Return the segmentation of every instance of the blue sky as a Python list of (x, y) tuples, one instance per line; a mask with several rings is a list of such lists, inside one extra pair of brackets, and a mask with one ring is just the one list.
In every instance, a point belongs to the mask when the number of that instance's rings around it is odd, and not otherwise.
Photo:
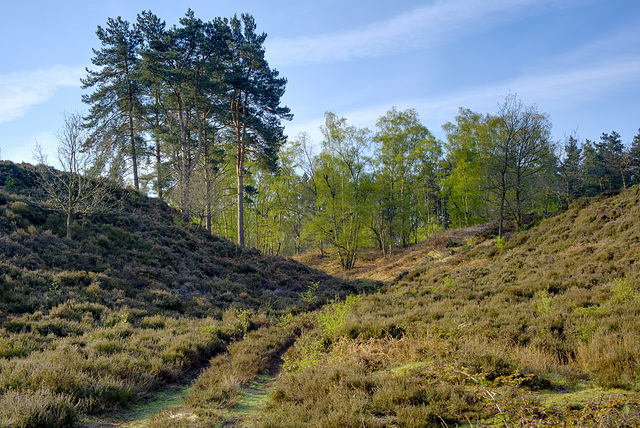
[(134, 22), (139, 11), (150, 10), (172, 25), (191, 7), (202, 20), (248, 12), (255, 17), (259, 31), (267, 33), (266, 51), (269, 64), (289, 80), (283, 102), (291, 108), (295, 119), (285, 125), (291, 139), (304, 130), (318, 143), (324, 112), (332, 111), (356, 126), (374, 128), (376, 120), (394, 106), (400, 109), (416, 108), (422, 121), (438, 138), (445, 139), (441, 125), (454, 119), (459, 106), (483, 113), (494, 113), (505, 95), (513, 91), (526, 104), (536, 104), (539, 110), (550, 115), (555, 141), (575, 131), (581, 139), (597, 140), (602, 132), (618, 131), (627, 145), (640, 128), (640, 3), (636, 0), (350, 0), (195, 1), (83, 0), (40, 1), (24, 0), (4, 3), (0, 23), (0, 159), (31, 162), (36, 140), (51, 154), (57, 145), (55, 134), (62, 124), (62, 113), (87, 110), (81, 99), (80, 78), (85, 76), (85, 67), (91, 67), (92, 48), (100, 48), (95, 29), (110, 17), (119, 17)]

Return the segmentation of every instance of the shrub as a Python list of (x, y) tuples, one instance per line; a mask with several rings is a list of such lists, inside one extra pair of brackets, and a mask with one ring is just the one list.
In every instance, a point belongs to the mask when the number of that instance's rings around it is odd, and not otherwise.
[(602, 334), (595, 335), (589, 343), (578, 347), (576, 355), (577, 362), (583, 370), (592, 374), (597, 384), (604, 388), (620, 388), (640, 391), (640, 336), (636, 333), (628, 333), (621, 337)]
[(343, 301), (336, 299), (323, 310), (318, 313), (318, 318), (319, 324), (322, 329), (322, 335), (332, 341), (336, 339), (340, 331), (343, 327), (347, 316), (359, 300), (364, 295), (350, 295)]
[(56, 394), (47, 389), (38, 389), (34, 392), (21, 392), (13, 390), (6, 391), (0, 398), (0, 426), (7, 427), (22, 427), (26, 428), (35, 427), (70, 427), (74, 426), (77, 411), (70, 396), (63, 394)]
[(13, 334), (8, 337), (4, 337), (0, 336), (0, 358), (4, 358), (8, 359), (16, 357), (27, 357), (31, 352), (42, 349), (40, 348), (45, 345), (32, 334)]

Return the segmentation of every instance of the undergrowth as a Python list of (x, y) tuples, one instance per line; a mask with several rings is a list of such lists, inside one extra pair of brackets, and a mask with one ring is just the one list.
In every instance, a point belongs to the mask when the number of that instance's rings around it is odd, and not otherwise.
[(640, 202), (635, 188), (610, 197), (576, 201), (567, 211), (498, 240), (488, 231), (449, 231), (421, 244), (414, 253), (402, 256), (413, 264), (394, 280), (372, 294), (373, 286), (341, 281), (291, 261), (263, 256), (197, 229), (175, 225), (169, 207), (142, 197), (114, 197), (129, 208), (123, 213), (87, 217), (77, 224), (73, 241), (62, 237), (60, 215), (37, 200), (27, 172), (6, 164), (14, 181), (11, 190), (0, 190), (0, 348), (0, 426), (71, 426), (80, 415), (125, 407), (182, 376), (189, 369), (206, 366), (180, 407), (162, 412), (151, 419), (150, 426), (197, 427), (228, 423), (227, 411), (238, 404), (243, 389), (262, 373), (277, 374), (267, 405), (253, 423), (261, 427), (345, 427), (561, 426), (640, 427), (640, 245)]
[[(148, 398), (168, 384), (178, 381), (188, 372), (207, 366), (210, 359), (233, 351), (242, 338), (285, 317), (318, 307), (333, 297), (363, 290), (363, 285), (335, 278), (291, 260), (261, 254), (256, 250), (240, 247), (227, 240), (210, 234), (201, 227), (178, 224), (179, 214), (163, 202), (124, 188), (113, 186), (102, 210), (79, 217), (73, 225), (72, 239), (66, 237), (65, 217), (46, 202), (34, 166), (0, 162), (0, 183), (11, 182), (0, 189), (0, 426), (24, 427), (39, 426), (70, 426), (86, 415), (116, 411)], [(313, 286), (313, 300), (304, 291)]]
[[(387, 285), (378, 293), (358, 298), (343, 314), (340, 302), (319, 312), (313, 327), (304, 333), (284, 356), (285, 372), (276, 380), (270, 402), (257, 426), (267, 427), (306, 426), (436, 426), (563, 426), (626, 427), (640, 426), (640, 274), (635, 263), (640, 259), (640, 206), (635, 188), (612, 198), (602, 197), (587, 203), (581, 200), (564, 213), (511, 235), (498, 245), (490, 238), (462, 239), (460, 246), (448, 245), (449, 255), (437, 258), (429, 255), (442, 252), (437, 238), (420, 246), (420, 254), (430, 254), (414, 269), (402, 273), (394, 284)], [(327, 314), (341, 314), (335, 328), (323, 321)], [(551, 405), (546, 402), (549, 396), (558, 397)]]

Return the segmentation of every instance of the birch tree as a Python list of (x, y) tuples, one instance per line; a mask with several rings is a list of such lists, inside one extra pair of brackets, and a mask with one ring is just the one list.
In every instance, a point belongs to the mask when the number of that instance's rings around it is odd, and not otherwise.
[(47, 155), (43, 153), (41, 145), (37, 144), (34, 156), (41, 179), (41, 185), (54, 207), (64, 212), (66, 219), (66, 238), (72, 238), (72, 225), (76, 215), (92, 213), (101, 208), (106, 198), (106, 192), (102, 181), (100, 177), (104, 163), (99, 157), (98, 151), (92, 149), (92, 145), (87, 143), (89, 134), (83, 122), (82, 115), (78, 113), (66, 113), (64, 117), (63, 127), (56, 134), (59, 144), (54, 156), (62, 171), (58, 171), (49, 165)]

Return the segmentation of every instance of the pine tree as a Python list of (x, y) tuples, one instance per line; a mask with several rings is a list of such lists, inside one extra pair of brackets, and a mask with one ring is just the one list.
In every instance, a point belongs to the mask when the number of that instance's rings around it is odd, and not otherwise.
[(582, 151), (578, 144), (578, 139), (572, 135), (567, 137), (564, 143), (564, 157), (559, 163), (559, 171), (562, 178), (563, 188), (564, 195), (568, 205), (575, 199), (581, 195), (582, 191), (582, 181), (580, 175), (580, 171), (582, 160)]
[(280, 105), (280, 100), (284, 93), (287, 80), (278, 76), (278, 71), (270, 68), (265, 58), (264, 42), (266, 38), (266, 33), (257, 34), (255, 21), (251, 15), (243, 14), (239, 19), (236, 15), (230, 20), (232, 52), (230, 71), (227, 81), (230, 93), (229, 108), (234, 136), (237, 182), (237, 200), (238, 244), (244, 247), (244, 178), (248, 160), (256, 160), (265, 167), (275, 169), (279, 149), (286, 139), (281, 120), (290, 120), (292, 116), (288, 107)]
[(603, 133), (600, 138), (600, 142), (595, 144), (598, 152), (600, 160), (602, 163), (603, 177), (603, 181), (605, 188), (614, 189), (626, 188), (626, 180), (628, 158), (625, 152), (621, 137), (617, 132), (613, 131), (611, 134)]
[[(115, 19), (109, 18), (105, 28), (98, 26), (96, 33), (102, 45), (100, 50), (93, 49), (94, 56), (91, 62), (100, 69), (96, 71), (87, 70), (87, 77), (81, 80), (83, 89), (96, 88), (92, 94), (83, 94), (82, 101), (91, 105), (90, 112), (86, 119), (87, 125), (101, 135), (93, 140), (102, 142), (101, 150), (109, 153), (112, 159), (117, 159), (125, 154), (131, 159), (134, 187), (139, 190), (138, 164), (139, 152), (143, 141), (140, 135), (140, 128), (136, 123), (141, 114), (140, 110), (142, 90), (138, 81), (139, 59), (138, 51), (142, 42), (141, 32), (119, 17)], [(119, 168), (116, 162), (114, 168)]]
[(629, 164), (630, 182), (634, 184), (640, 184), (640, 128), (637, 135), (635, 135), (630, 147), (629, 152)]

